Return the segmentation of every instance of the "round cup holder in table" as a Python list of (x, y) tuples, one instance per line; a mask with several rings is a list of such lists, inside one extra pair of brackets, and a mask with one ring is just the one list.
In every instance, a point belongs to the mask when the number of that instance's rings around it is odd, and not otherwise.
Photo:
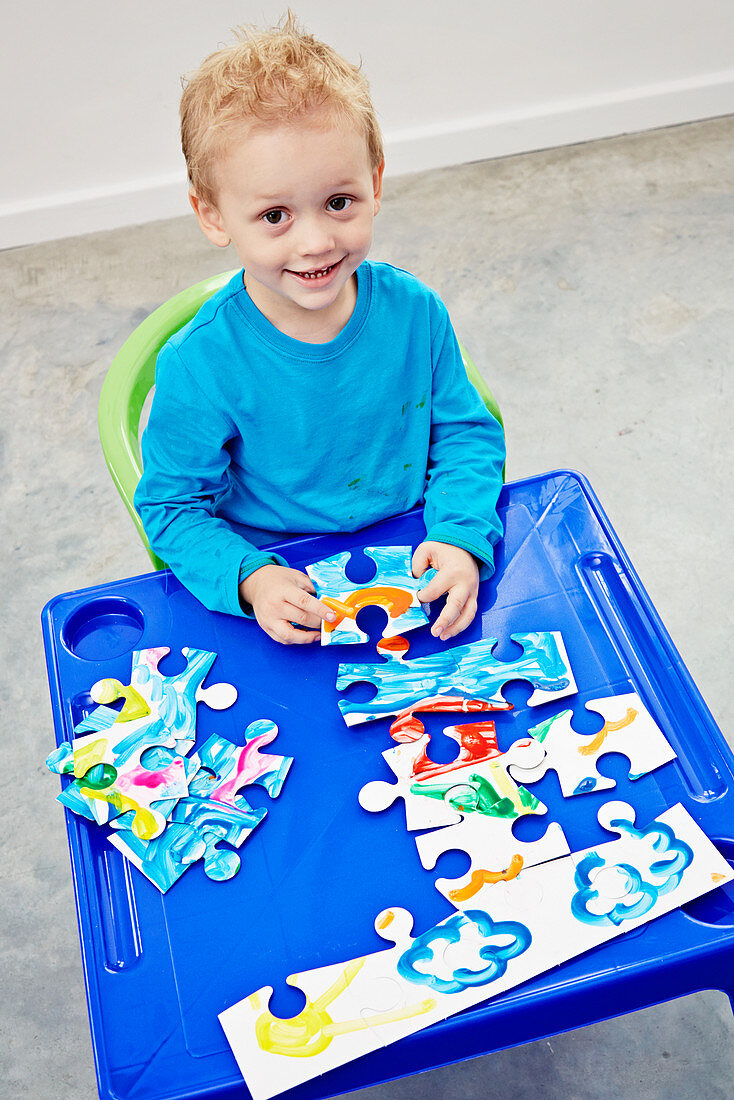
[(75, 656), (84, 660), (97, 662), (118, 657), (132, 650), (143, 634), (144, 618), (142, 610), (132, 601), (119, 597), (110, 596), (92, 600), (76, 608), (65, 621), (61, 630), (61, 640), (67, 650)]

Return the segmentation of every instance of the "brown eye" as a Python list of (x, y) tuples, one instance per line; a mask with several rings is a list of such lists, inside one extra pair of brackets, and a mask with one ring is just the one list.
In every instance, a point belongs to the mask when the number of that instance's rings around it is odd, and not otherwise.
[(284, 216), (284, 211), (278, 209), (267, 211), (263, 216), (264, 220), (271, 225), (276, 225), (280, 224)]
[(352, 200), (345, 196), (337, 196), (329, 200), (328, 207), (335, 212), (341, 212), (347, 209), (351, 204)]

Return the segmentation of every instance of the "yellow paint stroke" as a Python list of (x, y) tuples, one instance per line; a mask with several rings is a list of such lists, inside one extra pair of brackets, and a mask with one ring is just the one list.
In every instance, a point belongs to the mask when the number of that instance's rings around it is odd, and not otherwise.
[(428, 1012), (435, 1008), (437, 1002), (429, 997), (415, 1005), (404, 1007), (365, 1018), (334, 1022), (325, 1009), (346, 990), (364, 965), (366, 956), (348, 962), (340, 975), (319, 998), (312, 1002), (308, 1000), (303, 1010), (297, 1015), (288, 1020), (273, 1016), (267, 1009), (255, 1021), (255, 1032), (259, 1047), (272, 1053), (293, 1057), (311, 1057), (324, 1051), (336, 1037), (377, 1025), (395, 1022)]
[(711, 873), (711, 879), (714, 884), (718, 884), (726, 880), (726, 876), (722, 874), (718, 873)]
[(578, 750), (580, 754), (586, 756), (593, 755), (603, 744), (608, 734), (618, 731), (632, 724), (637, 716), (639, 712), (632, 708), (628, 708), (625, 717), (616, 722), (611, 722), (605, 723), (603, 727), (595, 737), (586, 745), (580, 746)]
[(109, 762), (105, 759), (109, 746), (109, 737), (105, 735), (74, 751), (74, 774), (76, 778), (81, 779), (94, 767), (99, 764)]
[(148, 716), (151, 712), (150, 708), (145, 700), (132, 685), (123, 685), (119, 680), (112, 678), (106, 678), (97, 682), (94, 686), (94, 695), (95, 701), (101, 704), (110, 704), (121, 698), (125, 700), (123, 707), (115, 720), (117, 724)]
[(159, 819), (152, 811), (127, 795), (119, 791), (112, 786), (102, 790), (95, 788), (83, 786), (80, 781), (79, 791), (91, 799), (99, 800), (111, 804), (122, 814), (130, 810), (137, 811), (131, 826), (132, 831), (141, 839), (149, 840), (155, 837), (160, 830)]
[(465, 887), (450, 891), (448, 896), (450, 901), (461, 902), (470, 899), (481, 889), (484, 884), (490, 883), (494, 884), (501, 881), (510, 881), (518, 876), (523, 866), (523, 858), (518, 854), (514, 854), (507, 869), (503, 871), (495, 872), (479, 869), (473, 872), (469, 882)]
[(336, 629), (345, 618), (356, 620), (357, 612), (366, 606), (377, 605), (384, 607), (391, 618), (395, 618), (405, 613), (413, 603), (412, 593), (400, 588), (384, 586), (379, 586), (369, 589), (361, 589), (351, 593), (345, 600), (322, 596), (320, 601), (336, 613), (337, 617), (333, 622), (324, 622), (324, 628), (328, 634)]

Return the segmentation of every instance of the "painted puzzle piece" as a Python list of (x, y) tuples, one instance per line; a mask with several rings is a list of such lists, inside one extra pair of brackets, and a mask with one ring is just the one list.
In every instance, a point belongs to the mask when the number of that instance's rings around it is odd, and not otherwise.
[(264, 808), (246, 811), (222, 804), (212, 799), (189, 797), (180, 800), (172, 811), (171, 818), (163, 834), (147, 842), (128, 830), (121, 830), (110, 835), (110, 843), (120, 851), (162, 892), (166, 892), (192, 864), (201, 859), (207, 876), (216, 882), (231, 879), (240, 870), (240, 855), (230, 848), (219, 847), (225, 843), (238, 849), (268, 812)]
[(278, 730), (276, 723), (266, 719), (261, 719), (250, 724), (245, 731), (245, 746), (237, 746), (223, 738), (214, 735), (208, 739), (199, 752), (202, 768), (191, 785), (191, 793), (209, 798), (236, 808), (251, 809), (239, 791), (245, 786), (256, 785), (264, 787), (272, 798), (278, 796), (294, 758), (265, 753), (260, 750), (276, 738)]
[(376, 605), (384, 608), (388, 615), (388, 622), (383, 632), (383, 638), (391, 638), (428, 623), (428, 617), (417, 597), (417, 592), (426, 586), (435, 574), (435, 569), (428, 569), (420, 579), (412, 575), (412, 548), (408, 546), (366, 547), (363, 552), (376, 563), (375, 577), (369, 582), (354, 583), (346, 578), (345, 568), (351, 557), (350, 552), (343, 552), (305, 567), (314, 585), (318, 598), (336, 613), (336, 621), (322, 623), (321, 645), (352, 644), (369, 641), (368, 635), (357, 626), (356, 615), (363, 607)]
[(464, 700), (479, 701), (492, 705), (491, 709), (509, 709), (501, 690), (508, 681), (527, 680), (535, 689), (527, 704), (532, 706), (575, 693), (577, 689), (560, 631), (511, 634), (511, 639), (523, 647), (522, 657), (504, 663), (491, 656), (498, 639), (488, 638), (412, 660), (405, 660), (406, 644), (400, 639), (395, 647), (380, 646), (380, 652), (389, 659), (383, 664), (339, 664), (336, 686), (339, 691), (359, 682), (372, 683), (378, 690), (370, 702), (352, 702), (340, 698), (339, 707), (348, 726), (416, 710), (427, 701), (449, 696)]
[(514, 782), (507, 772), (508, 756), (499, 752), (493, 721), (447, 727), (445, 733), (459, 744), (460, 750), (456, 759), (447, 763), (437, 764), (429, 758), (426, 751), (431, 736), (425, 734), (416, 741), (400, 743), (381, 755), (398, 779), (395, 785), (378, 780), (364, 785), (359, 794), (360, 805), (369, 812), (383, 811), (401, 796), (404, 800), (408, 831), (452, 825), (459, 822), (461, 814), (512, 820), (521, 814), (546, 812), (539, 800)]
[[(254, 1100), (265, 1100), (348, 1061), (510, 989), (586, 951), (690, 901), (734, 877), (733, 870), (681, 806), (672, 807), (644, 830), (631, 826), (629, 809), (612, 806), (605, 819), (620, 833), (620, 838), (593, 850), (612, 868), (629, 857), (630, 843), (651, 846), (656, 860), (644, 859), (650, 873), (673, 884), (648, 910), (621, 923), (588, 921), (589, 901), (574, 901), (587, 887), (576, 878), (588, 851), (523, 869), (513, 880), (485, 885), (472, 908), (455, 914), (414, 938), (411, 915), (402, 909), (383, 910), (374, 924), (379, 934), (394, 946), (384, 951), (289, 977), (287, 983), (303, 990), (307, 1006), (291, 1020), (275, 1017), (268, 1010), (272, 987), (261, 989), (221, 1013), (219, 1019)], [(611, 878), (605, 894), (618, 892), (617, 878)], [(684, 868), (686, 847), (693, 855)]]
[(635, 926), (665, 900), (667, 910), (683, 903), (670, 904), (670, 898), (679, 888), (685, 876), (687, 891), (695, 887), (694, 897), (732, 878), (731, 868), (679, 803), (643, 828), (635, 827), (635, 809), (623, 802), (608, 802), (599, 809), (598, 819), (603, 828), (619, 834), (618, 839), (574, 854), (576, 890), (571, 905), (574, 918), (587, 924), (625, 930), (631, 921)]
[(158, 664), (170, 651), (169, 646), (133, 651), (130, 684), (125, 686), (118, 680), (109, 678), (98, 681), (91, 689), (92, 698), (99, 703), (108, 704), (122, 698), (125, 703), (117, 718), (121, 722), (135, 721), (146, 717), (159, 718), (179, 743), (179, 751), (184, 755), (194, 745), (196, 737), (196, 704), (203, 701), (213, 710), (226, 709), (236, 701), (237, 691), (231, 684), (220, 683), (204, 688), (202, 684), (216, 657), (216, 653), (185, 646), (181, 651), (186, 660), (185, 670), (167, 677), (159, 671)]
[(577, 733), (571, 726), (572, 711), (563, 711), (534, 727), (528, 732), (542, 747), (544, 754), (541, 762), (533, 765), (531, 761), (520, 756), (510, 772), (518, 782), (532, 783), (542, 779), (548, 770), (556, 770), (564, 798), (596, 790), (611, 789), (616, 785), (614, 780), (600, 775), (595, 767), (598, 759), (606, 753), (615, 752), (627, 756), (630, 761), (629, 779), (634, 780), (675, 759), (676, 755), (636, 692), (588, 701), (587, 709), (598, 712), (604, 719), (604, 726), (597, 734), (589, 736)]
[(159, 721), (149, 722), (141, 729), (137, 721), (118, 723), (118, 713), (102, 705), (74, 728), (77, 734), (68, 753), (56, 761), (68, 772), (74, 771), (76, 778), (57, 798), (62, 804), (100, 824), (105, 824), (121, 814), (132, 814), (132, 829), (139, 838), (147, 840), (159, 835), (165, 827), (165, 817), (152, 803), (181, 797), (189, 793), (185, 766), (182, 758), (171, 753), (166, 756), (149, 757), (152, 749), (173, 748), (175, 742)]
[(222, 1012), (219, 1019), (254, 1100), (264, 1100), (403, 1036), (410, 1034), (482, 1000), (507, 973), (511, 962), (527, 950), (530, 936), (526, 927), (515, 921), (496, 922), (484, 911), (457, 913), (415, 938), (411, 934), (414, 919), (407, 911), (397, 908), (382, 911), (374, 924), (379, 934), (394, 946), (386, 950), (286, 978), (288, 984), (302, 990), (307, 1004), (298, 1015), (288, 1020), (271, 1015), (268, 1006), (273, 987), (265, 987)]
[(438, 857), (452, 850), (465, 851), (472, 861), (468, 872), (457, 879), (438, 878), (435, 887), (459, 910), (474, 906), (476, 897), (485, 885), (512, 881), (525, 869), (569, 855), (570, 850), (561, 826), (556, 822), (550, 822), (544, 836), (532, 842), (521, 842), (513, 836), (512, 825), (517, 816), (493, 817), (471, 813), (457, 824), (422, 835), (415, 840), (421, 864), (427, 869), (434, 868)]

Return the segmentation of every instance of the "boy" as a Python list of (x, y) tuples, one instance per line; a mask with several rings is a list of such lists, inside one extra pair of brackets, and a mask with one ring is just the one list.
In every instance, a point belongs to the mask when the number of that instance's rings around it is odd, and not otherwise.
[(435, 294), (402, 270), (366, 261), (382, 193), (383, 145), (365, 79), (358, 69), (299, 28), (290, 14), (273, 32), (243, 32), (239, 42), (210, 56), (186, 83), (181, 104), (182, 144), (189, 172), (191, 203), (205, 236), (221, 248), (233, 243), (244, 268), (160, 351), (155, 395), (143, 443), (144, 473), (134, 499), (152, 546), (187, 587), (210, 609), (254, 616), (269, 636), (286, 644), (318, 640), (321, 622), (334, 614), (316, 598), (309, 578), (265, 547), (290, 535), (357, 529), (425, 502), (426, 539), (413, 554), (413, 573), (419, 577), (432, 565), (438, 573), (418, 594), (424, 603), (448, 596), (432, 632), (447, 641), (474, 619), (479, 578), (493, 570), (493, 546), (502, 535), (496, 511), (504, 454), (503, 433), (468, 382), (445, 308)]

